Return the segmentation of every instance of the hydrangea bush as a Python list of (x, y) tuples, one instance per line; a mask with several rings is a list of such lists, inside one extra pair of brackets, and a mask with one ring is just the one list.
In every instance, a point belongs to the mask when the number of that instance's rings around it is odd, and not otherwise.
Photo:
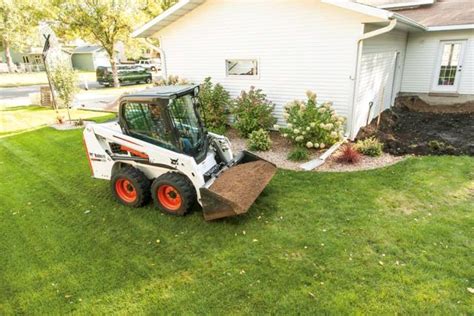
[(307, 102), (296, 100), (291, 102), (285, 106), (284, 116), (287, 121), (287, 127), (274, 126), (279, 129), (282, 136), (286, 138), (299, 147), (316, 148), (324, 148), (333, 144), (341, 140), (343, 136), (345, 118), (338, 116), (332, 108), (332, 103), (328, 102), (321, 104), (317, 103), (315, 92), (307, 91)]
[(271, 140), (268, 132), (262, 129), (260, 129), (251, 133), (250, 132), (249, 138), (247, 142), (247, 145), (250, 150), (263, 151), (267, 151), (271, 148), (272, 142)]

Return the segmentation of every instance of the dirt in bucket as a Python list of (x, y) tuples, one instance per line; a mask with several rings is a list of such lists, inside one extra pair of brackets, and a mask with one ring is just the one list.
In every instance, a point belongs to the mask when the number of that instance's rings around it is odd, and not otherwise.
[(363, 139), (373, 136), (377, 137), (384, 145), (384, 151), (394, 155), (403, 155), (407, 154), (424, 155), (474, 155), (474, 113), (437, 113), (417, 112), (401, 106), (384, 111), (381, 115), (380, 124), (377, 128), (377, 119), (375, 119), (367, 126), (361, 129), (356, 139)]
[(223, 197), (232, 202), (238, 204), (240, 208), (245, 209), (249, 208), (264, 189), (273, 176), (276, 171), (276, 167), (265, 161), (261, 160), (238, 165), (237, 165), (223, 172), (216, 180), (209, 189), (213, 192)]

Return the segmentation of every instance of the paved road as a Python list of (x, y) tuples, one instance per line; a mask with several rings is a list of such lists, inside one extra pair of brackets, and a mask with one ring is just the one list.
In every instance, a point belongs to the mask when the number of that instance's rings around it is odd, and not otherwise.
[[(0, 100), (5, 99), (11, 99), (15, 98), (28, 97), (30, 93), (38, 93), (40, 92), (40, 88), (41, 86), (45, 86), (48, 84), (44, 84), (42, 85), (36, 85), (16, 87), (2, 88), (0, 88)], [(88, 86), (90, 90), (103, 88), (96, 82), (92, 82), (88, 84)], [(81, 84), (80, 87), (82, 89), (84, 88), (84, 84)]]

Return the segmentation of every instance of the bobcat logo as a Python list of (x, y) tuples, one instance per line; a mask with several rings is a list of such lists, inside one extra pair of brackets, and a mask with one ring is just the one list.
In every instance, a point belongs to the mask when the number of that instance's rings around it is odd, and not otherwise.
[(179, 160), (180, 159), (174, 159), (170, 158), (171, 164), (176, 166), (177, 164), (178, 166)]

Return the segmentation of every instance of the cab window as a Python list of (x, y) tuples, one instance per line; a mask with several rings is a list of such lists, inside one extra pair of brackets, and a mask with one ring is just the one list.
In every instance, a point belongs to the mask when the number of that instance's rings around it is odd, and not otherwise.
[(135, 103), (128, 103), (124, 104), (123, 114), (128, 132), (130, 135), (148, 142), (153, 143), (164, 148), (176, 151), (177, 149), (173, 144), (173, 137), (172, 130), (167, 123), (166, 116), (166, 111), (167, 101), (163, 100), (163, 104)]

